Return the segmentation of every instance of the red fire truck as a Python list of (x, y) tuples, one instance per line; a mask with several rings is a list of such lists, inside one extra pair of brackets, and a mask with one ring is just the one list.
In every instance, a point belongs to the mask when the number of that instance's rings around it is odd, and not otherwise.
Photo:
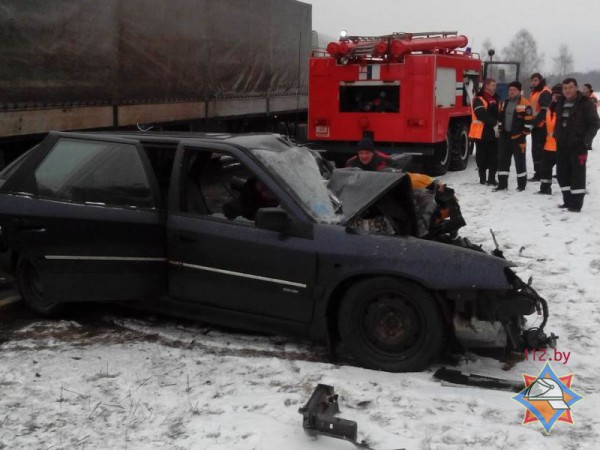
[(438, 176), (449, 170), (461, 170), (466, 168), (472, 146), (467, 135), (471, 119), (471, 101), (475, 90), (481, 81), (482, 61), (469, 50), (458, 50), (467, 46), (468, 38), (453, 32), (426, 32), (422, 33), (396, 33), (380, 37), (344, 36), (337, 42), (331, 42), (325, 51), (310, 58), (308, 138), (340, 159), (355, 151), (355, 143), (365, 136), (370, 136), (378, 148), (388, 153), (409, 153), (417, 155), (425, 171)]

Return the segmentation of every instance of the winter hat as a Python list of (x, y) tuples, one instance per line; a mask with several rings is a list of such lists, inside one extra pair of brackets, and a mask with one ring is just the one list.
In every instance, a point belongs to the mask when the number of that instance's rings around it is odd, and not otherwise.
[(563, 92), (562, 89), (562, 84), (558, 83), (559, 84), (555, 84), (552, 88), (552, 93), (555, 94), (561, 94), (561, 96)]
[(370, 138), (364, 138), (358, 143), (357, 147), (357, 151), (374, 151), (374, 147), (373, 142)]
[(514, 81), (509, 84), (509, 89), (510, 87), (514, 87), (516, 88), (520, 91), (522, 90), (522, 86), (520, 82), (518, 81)]

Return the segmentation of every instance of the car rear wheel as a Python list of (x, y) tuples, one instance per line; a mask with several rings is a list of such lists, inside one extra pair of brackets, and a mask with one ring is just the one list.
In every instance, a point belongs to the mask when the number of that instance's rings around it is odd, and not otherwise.
[(48, 300), (44, 296), (43, 288), (41, 280), (41, 272), (38, 264), (29, 258), (21, 258), (18, 263), (16, 272), (19, 289), (22, 297), (25, 302), (30, 308), (39, 313), (44, 315), (51, 316), (55, 315), (63, 309), (63, 304)]
[(446, 337), (446, 328), (438, 305), (430, 293), (414, 283), (387, 277), (379, 277), (359, 282), (349, 289), (343, 299), (339, 312), (339, 328), (342, 341), (345, 347), (360, 364), (368, 368), (396, 372), (419, 371), (424, 369), (441, 353)]

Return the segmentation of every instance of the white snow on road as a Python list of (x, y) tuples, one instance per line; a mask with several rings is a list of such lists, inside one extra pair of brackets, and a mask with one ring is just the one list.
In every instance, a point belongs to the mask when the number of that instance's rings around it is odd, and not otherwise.
[[(87, 335), (81, 324), (73, 321), (40, 321), (14, 332), (11, 339), (0, 344), (0, 449), (315, 449), (353, 449), (352, 444), (323, 437), (313, 440), (303, 433), (299, 410), (318, 383), (332, 384), (340, 395), (341, 417), (357, 421), (359, 434), (373, 449), (521, 449), (598, 448), (600, 437), (599, 357), (600, 289), (600, 139), (589, 156), (588, 193), (580, 215), (559, 210), (560, 192), (555, 184), (553, 197), (535, 195), (538, 186), (530, 183), (525, 192), (517, 192), (513, 166), (508, 192), (495, 193), (488, 187), (479, 185), (473, 159), (466, 171), (447, 174), (443, 180), (457, 190), (467, 224), (461, 233), (491, 252), (493, 244), (488, 228), (493, 228), (507, 258), (519, 263), (518, 272), (525, 279), (533, 274), (533, 286), (549, 301), (551, 318), (546, 329), (560, 335), (558, 350), (571, 352), (568, 364), (552, 363), (557, 375), (574, 374), (573, 390), (585, 397), (571, 409), (575, 424), (558, 423), (547, 437), (538, 423), (523, 425), (524, 408), (512, 399), (512, 392), (443, 385), (431, 377), (438, 365), (423, 373), (393, 374), (328, 363), (323, 347), (279, 337), (267, 337), (222, 331), (175, 320), (136, 320), (135, 315), (106, 318), (127, 331), (114, 335)], [(544, 362), (522, 361), (510, 368), (498, 360), (467, 353), (458, 366), (463, 370), (521, 382), (523, 373), (538, 375)], [(536, 315), (530, 323), (541, 321)]]

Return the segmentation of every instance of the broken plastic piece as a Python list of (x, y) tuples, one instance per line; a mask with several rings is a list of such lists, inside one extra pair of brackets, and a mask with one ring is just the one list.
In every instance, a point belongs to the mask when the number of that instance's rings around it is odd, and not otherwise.
[(473, 374), (467, 375), (458, 370), (449, 369), (442, 367), (433, 375), (436, 379), (454, 384), (479, 387), (483, 388), (499, 390), (506, 390), (516, 392), (523, 390), (523, 384), (513, 381), (484, 376)]
[(299, 413), (303, 414), (303, 427), (306, 433), (313, 438), (319, 435), (345, 440), (350, 442), (358, 448), (363, 449), (372, 450), (365, 441), (357, 442), (357, 422), (339, 418), (333, 416), (339, 412), (338, 395), (334, 393), (333, 386), (318, 384), (307, 403), (304, 407), (299, 408)]

